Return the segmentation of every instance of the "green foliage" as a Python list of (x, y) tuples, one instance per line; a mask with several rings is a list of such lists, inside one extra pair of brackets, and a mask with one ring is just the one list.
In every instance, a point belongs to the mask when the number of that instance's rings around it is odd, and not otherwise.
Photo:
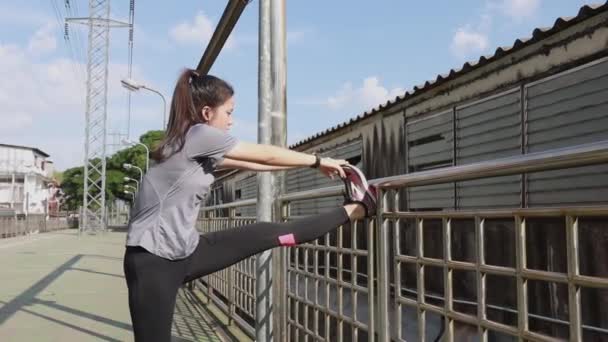
[(69, 210), (77, 210), (82, 204), (83, 199), (84, 183), (84, 167), (80, 166), (81, 167), (76, 167), (65, 170), (63, 173), (64, 180), (61, 184), (61, 187), (66, 196), (69, 196), (62, 209)]
[[(120, 150), (106, 160), (106, 201), (112, 201), (118, 198), (127, 201), (131, 201), (131, 196), (124, 193), (125, 176), (138, 180), (140, 179), (140, 174), (138, 170), (134, 168), (127, 170), (123, 169), (123, 164), (128, 163), (137, 166), (145, 172), (146, 159), (147, 157), (145, 148), (140, 145), (136, 145)], [(72, 210), (76, 210), (83, 204), (84, 182), (84, 167), (80, 166), (63, 171), (63, 179), (61, 187), (66, 196), (70, 196), (65, 203), (62, 209)], [(140, 137), (139, 141), (147, 146), (151, 150), (164, 138), (164, 131), (148, 131)], [(134, 186), (134, 182), (126, 182)]]
[(53, 174), (53, 178), (60, 184), (62, 183), (63, 179), (63, 172), (58, 171), (54, 171)]

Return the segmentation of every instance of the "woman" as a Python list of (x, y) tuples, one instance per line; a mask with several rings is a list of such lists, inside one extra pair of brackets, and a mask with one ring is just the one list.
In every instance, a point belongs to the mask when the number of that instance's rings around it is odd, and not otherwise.
[[(182, 284), (217, 271), (253, 255), (274, 247), (287, 246), (314, 240), (351, 220), (361, 219), (375, 210), (375, 189), (366, 185), (365, 178), (345, 161), (319, 157), (273, 146), (239, 142), (227, 133), (231, 126), (234, 107), (233, 88), (224, 81), (209, 75), (199, 75), (196, 71), (187, 69), (181, 74), (174, 91), (166, 137), (152, 154), (156, 163), (149, 169), (141, 183), (129, 223), (124, 261), (124, 269), (129, 292), (129, 305), (136, 341), (170, 341), (171, 327), (177, 292)], [(308, 166), (316, 168), (329, 177), (340, 176), (348, 187), (344, 206), (320, 215), (286, 223), (261, 223), (200, 235), (194, 227), (200, 207), (205, 198), (214, 179), (212, 172), (220, 167), (259, 171), (281, 170)]]

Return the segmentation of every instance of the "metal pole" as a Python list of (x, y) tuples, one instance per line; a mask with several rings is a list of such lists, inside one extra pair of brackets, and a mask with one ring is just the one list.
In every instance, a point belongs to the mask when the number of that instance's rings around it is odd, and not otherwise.
[(390, 341), (390, 327), (389, 323), (390, 299), (390, 290), (389, 283), (390, 279), (389, 272), (389, 228), (388, 221), (385, 221), (383, 213), (387, 211), (387, 191), (381, 190), (379, 196), (375, 225), (377, 233), (378, 247), (376, 256), (378, 281), (377, 290), (377, 308), (378, 312), (376, 317), (379, 318), (375, 327), (378, 333), (378, 342), (386, 342)]
[(140, 145), (144, 147), (146, 151), (146, 172), (148, 171), (149, 167), (149, 163), (150, 153), (149, 149), (144, 143), (136, 142), (137, 145)]
[(165, 130), (166, 128), (166, 100), (162, 93), (154, 89), (146, 87), (147, 86), (142, 86), (143, 89), (146, 89), (150, 91), (159, 95), (163, 101), (163, 124), (162, 129)]
[[(270, 144), (272, 131), (271, 122), (271, 83), (270, 60), (270, 5), (272, 0), (260, 0), (259, 15), (259, 46), (258, 85), (258, 142), (264, 144)], [(271, 308), (272, 294), (270, 290), (271, 282), (270, 276), (271, 272), (271, 252), (264, 252), (256, 257), (256, 306), (255, 329), (256, 341), (263, 342), (272, 341), (272, 315)], [(272, 173), (258, 173), (258, 181), (257, 222), (272, 221)]]
[[(259, 49), (259, 112), (258, 143), (286, 146), (286, 86), (285, 19), (285, 0), (260, 0)], [(274, 306), (272, 282), (280, 279), (273, 279), (273, 263), (282, 260), (279, 256), (273, 260), (271, 251), (267, 251), (259, 255), (256, 260), (256, 341), (272, 341), (275, 336), (277, 341), (285, 340), (280, 330), (281, 325), (274, 322), (273, 308), (277, 308), (282, 311), (283, 306)], [(258, 174), (258, 200), (257, 217), (259, 221), (280, 220), (280, 210), (274, 207), (274, 199), (281, 195), (284, 182), (284, 176), (267, 173)], [(285, 312), (278, 312), (276, 319), (280, 321)], [(279, 329), (275, 331), (273, 326)]]
[[(271, 96), (272, 144), (283, 147), (287, 147), (287, 124), (286, 120), (287, 110), (286, 82), (287, 78), (286, 55), (286, 0), (272, 0), (270, 11), (270, 50)], [(286, 330), (287, 317), (286, 304), (286, 256), (285, 248), (279, 248), (272, 251), (272, 281), (276, 286), (272, 286), (273, 294), (272, 308), (274, 313), (273, 320), (273, 335), (276, 341), (287, 341)], [(278, 198), (285, 193), (285, 171), (273, 172), (273, 193), (274, 207), (273, 222), (279, 222), (283, 219), (282, 210)]]

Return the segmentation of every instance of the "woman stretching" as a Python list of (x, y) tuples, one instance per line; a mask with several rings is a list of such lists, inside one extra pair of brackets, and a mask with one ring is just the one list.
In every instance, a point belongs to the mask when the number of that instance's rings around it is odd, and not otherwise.
[[(129, 293), (129, 307), (136, 341), (152, 342), (156, 341), (169, 342), (171, 338), (171, 328), (178, 289), (185, 283), (220, 270), (258, 253), (279, 246), (289, 246), (314, 240), (344, 224), (373, 214), (375, 210), (375, 187), (368, 186), (364, 176), (344, 160), (325, 158), (273, 146), (240, 142), (227, 133), (231, 126), (234, 107), (233, 89), (227, 82), (209, 75), (199, 75), (196, 71), (186, 69), (179, 78), (173, 96), (166, 136), (151, 156), (156, 162), (147, 172), (140, 186), (129, 223), (124, 260), (124, 270)], [(285, 223), (272, 223), (262, 222), (202, 235), (194, 228), (200, 208), (214, 179), (213, 170), (225, 168), (259, 171), (284, 170), (298, 167), (314, 167), (329, 177), (340, 176), (346, 185), (345, 205), (323, 214)]]

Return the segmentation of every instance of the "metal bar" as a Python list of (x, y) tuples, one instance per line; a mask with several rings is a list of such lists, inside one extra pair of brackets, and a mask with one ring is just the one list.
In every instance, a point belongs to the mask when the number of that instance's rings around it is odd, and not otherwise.
[[(235, 294), (236, 290), (233, 276), (234, 270), (234, 266), (227, 267), (228, 277), (227, 281), (228, 289), (228, 309), (229, 307), (228, 314), (228, 325), (232, 324), (233, 319), (236, 315), (235, 300)], [(234, 224), (235, 212), (235, 208), (229, 208), (229, 227), (232, 227)]]
[(376, 328), (375, 301), (374, 299), (375, 287), (374, 283), (375, 279), (376, 271), (374, 267), (374, 262), (373, 257), (376, 253), (375, 251), (374, 234), (374, 230), (370, 227), (374, 227), (370, 221), (371, 220), (366, 220), (364, 226), (367, 233), (368, 248), (367, 265), (368, 273), (369, 275), (367, 279), (368, 291), (368, 295), (369, 321), (369, 325), (368, 342), (375, 342)]
[[(444, 287), (444, 294), (445, 298), (444, 303), (444, 309), (446, 313), (452, 312), (453, 308), (452, 303), (452, 271), (448, 265), (451, 260), (451, 219), (445, 217), (442, 221), (443, 243), (443, 251), (444, 263), (443, 267)], [(445, 331), (444, 334), (447, 337), (446, 342), (452, 342), (454, 339), (454, 324), (453, 320), (446, 316), (444, 316)]]
[(207, 74), (211, 68), (229, 36), (240, 17), (246, 6), (251, 0), (229, 0), (217, 26), (203, 54), (196, 69), (203, 74)]
[[(354, 289), (357, 285), (357, 271), (357, 258), (354, 253), (351, 253), (351, 263), (352, 271), (350, 275), (351, 281), (351, 297), (353, 312), (353, 321), (357, 321), (358, 318), (357, 313), (358, 309), (357, 296), (357, 291)], [(357, 236), (358, 221), (351, 223), (351, 247), (353, 251), (357, 250)], [(352, 325), (352, 341), (358, 341), (358, 329), (356, 325)]]
[[(485, 220), (477, 216), (475, 218), (475, 241), (477, 249), (476, 252), (476, 269), (477, 291), (477, 299), (478, 303), (477, 308), (477, 318), (479, 322), (481, 322), (487, 318), (486, 311), (486, 273), (483, 272), (481, 268), (485, 263), (485, 249), (484, 240), (485, 232), (484, 230)], [(480, 323), (478, 328), (481, 342), (487, 342), (488, 338), (487, 330)]]
[(418, 172), (410, 174), (388, 177), (375, 180), (371, 182), (382, 188), (408, 187), (477, 179), (540, 171), (543, 171), (598, 164), (608, 162), (608, 141), (604, 140), (599, 142), (558, 149), (499, 159), (477, 163)]
[[(259, 13), (260, 22), (259, 31), (259, 110), (258, 139), (260, 143), (286, 147), (286, 51), (285, 0), (260, 0)], [(265, 251), (256, 257), (256, 340), (260, 341), (285, 340), (280, 317), (286, 313), (284, 304), (281, 300), (280, 291), (271, 287), (273, 282), (273, 275), (282, 276), (277, 271), (273, 272), (272, 265), (278, 262), (273, 260), (271, 251)], [(283, 192), (284, 176), (273, 173), (258, 174), (259, 187), (258, 198), (259, 202), (257, 211), (258, 221), (280, 221), (280, 210), (276, 206), (273, 214), (274, 199), (278, 198)], [(238, 3), (244, 8), (245, 4), (242, 0)], [(280, 256), (277, 256), (279, 264), (277, 266), (281, 267)], [(273, 315), (273, 310), (277, 310), (278, 315)], [(279, 302), (273, 302), (273, 297)]]
[[(260, 0), (259, 5), (259, 62), (258, 67), (259, 71), (258, 82), (258, 142), (262, 144), (272, 144), (272, 124), (271, 117), (272, 113), (271, 54), (271, 0)], [(264, 252), (256, 255), (256, 313), (255, 322), (256, 340), (263, 342), (272, 341), (272, 293), (270, 288), (271, 262), (271, 252)], [(272, 182), (272, 173), (257, 173), (258, 187), (257, 200), (257, 222), (272, 222), (273, 195)]]
[[(572, 281), (574, 276), (579, 275), (578, 233), (578, 218), (567, 216), (566, 219), (567, 255), (568, 263), (568, 279)], [(581, 307), (580, 288), (577, 284), (569, 281), (568, 286), (569, 297), (568, 302), (570, 326), (570, 341), (582, 341), (581, 320)]]
[[(423, 307), (425, 304), (425, 299), (424, 264), (418, 263), (416, 264), (417, 276), (417, 287), (418, 293), (417, 298), (418, 310), (417, 308), (418, 324), (418, 340), (422, 342), (426, 341), (426, 336), (425, 332), (426, 326), (426, 315)], [(423, 244), (423, 229), (424, 219), (416, 219), (416, 255), (419, 259), (423, 257), (424, 253)]]
[(526, 266), (526, 247), (525, 243), (526, 231), (526, 220), (516, 215), (515, 220), (515, 235), (517, 281), (518, 327), (519, 339), (523, 342), (523, 334), (528, 331), (528, 311), (527, 282), (522, 273)]
[(426, 219), (459, 218), (472, 218), (476, 216), (480, 216), (486, 218), (507, 218), (515, 216), (519, 216), (531, 218), (553, 217), (566, 215), (577, 216), (608, 216), (608, 206), (602, 205), (596, 206), (582, 206), (560, 207), (509, 209), (494, 209), (455, 211), (448, 210), (444, 211), (414, 212), (389, 212), (383, 214), (385, 218), (395, 219), (400, 218), (416, 218), (418, 217)]
[(389, 299), (389, 285), (390, 279), (388, 263), (389, 249), (388, 232), (389, 228), (388, 221), (383, 218), (382, 214), (387, 208), (387, 192), (380, 189), (376, 217), (376, 232), (378, 239), (378, 251), (376, 255), (378, 266), (377, 276), (378, 278), (378, 296), (377, 300), (378, 324), (378, 340), (381, 342), (388, 342), (390, 339), (389, 311), (390, 306)]
[[(338, 285), (337, 288), (338, 312), (338, 316), (341, 317), (344, 315), (343, 286)], [(337, 253), (337, 277), (338, 283), (343, 283), (343, 253)], [(338, 342), (343, 342), (343, 338), (344, 322), (340, 317), (337, 321), (338, 326), (336, 328), (338, 335)], [(343, 246), (343, 227), (339, 227), (337, 231), (337, 246), (342, 249)]]
[(394, 302), (395, 312), (396, 332), (397, 339), (402, 339), (402, 330), (401, 326), (402, 316), (402, 307), (398, 300), (400, 296), (401, 292), (401, 262), (395, 258), (401, 255), (400, 244), (401, 239), (400, 228), (400, 221), (398, 218), (395, 224), (395, 228), (393, 234), (393, 243), (394, 253), (395, 259), (393, 260), (395, 291)]

